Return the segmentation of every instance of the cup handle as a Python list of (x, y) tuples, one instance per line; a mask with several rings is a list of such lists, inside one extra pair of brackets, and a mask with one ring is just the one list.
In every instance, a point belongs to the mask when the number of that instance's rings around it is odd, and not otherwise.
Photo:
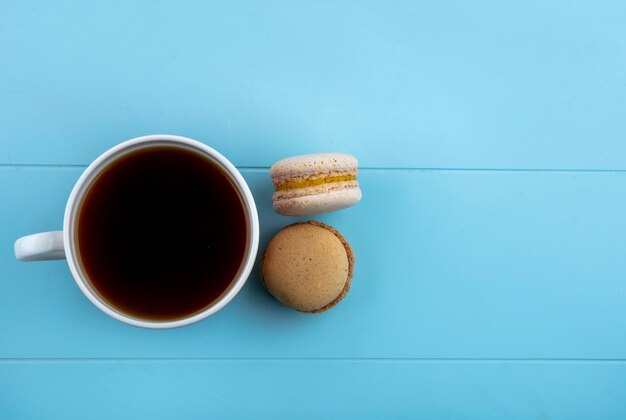
[(54, 260), (65, 259), (65, 253), (63, 239), (63, 231), (49, 231), (30, 235), (19, 238), (14, 245), (14, 250), (17, 260), (27, 262), (33, 261)]

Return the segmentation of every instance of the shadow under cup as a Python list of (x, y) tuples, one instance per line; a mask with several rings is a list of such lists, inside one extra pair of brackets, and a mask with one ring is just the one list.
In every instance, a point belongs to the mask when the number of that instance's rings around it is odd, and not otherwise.
[(258, 217), (247, 186), (232, 164), (210, 149), (176, 141), (160, 140), (141, 143), (120, 150), (98, 165), (83, 182), (70, 214), (69, 237), (72, 243), (68, 257), (84, 284), (79, 284), (87, 296), (102, 309), (117, 318), (135, 325), (154, 327), (178, 326), (197, 321), (219, 310), (239, 291), (249, 274), (256, 252), (253, 218)]

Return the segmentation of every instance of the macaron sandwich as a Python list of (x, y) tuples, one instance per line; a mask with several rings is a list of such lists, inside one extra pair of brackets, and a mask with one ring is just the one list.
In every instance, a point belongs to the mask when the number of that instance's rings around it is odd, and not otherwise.
[(350, 246), (343, 236), (335, 229), (325, 224), (313, 220), (290, 225), (284, 228), (270, 241), (263, 257), (261, 270), (262, 280), (265, 287), (278, 301), (298, 311), (310, 313), (320, 313), (333, 307), (346, 296), (350, 287), (354, 269), (354, 255)]
[(361, 198), (361, 191), (357, 180), (358, 168), (358, 162), (354, 156), (343, 153), (318, 153), (291, 157), (276, 162), (270, 169), (270, 175), (275, 188), (273, 195), (273, 209), (280, 214), (288, 216), (303, 216), (334, 211), (349, 207), (357, 203)]

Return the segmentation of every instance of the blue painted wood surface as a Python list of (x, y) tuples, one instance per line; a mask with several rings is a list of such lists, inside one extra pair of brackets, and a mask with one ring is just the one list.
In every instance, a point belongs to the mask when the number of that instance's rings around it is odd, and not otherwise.
[(147, 418), (168, 420), (174, 418), (222, 418), (226, 419), (259, 418), (263, 419), (284, 418), (314, 419), (325, 418), (501, 418), (514, 419), (537, 418), (622, 418), (626, 396), (623, 384), (626, 367), (623, 363), (553, 362), (527, 362), (477, 361), (470, 362), (350, 360), (258, 360), (195, 360), (181, 361), (159, 360), (105, 360), (76, 362), (46, 361), (0, 364), (0, 373), (12, 384), (0, 394), (0, 402), (8, 408), (5, 412), (7, 418)]
[[(149, 1), (85, 3), (71, 0), (45, 2), (0, 0), (0, 419), (61, 418), (171, 418), (176, 411), (184, 418), (321, 418), (626, 418), (626, 24), (624, 2), (367, 2), (249, 2)], [(11, 244), (20, 235), (60, 228), (65, 200), (85, 165), (109, 147), (131, 137), (159, 132), (186, 135), (217, 148), (238, 165), (256, 197), (261, 220), (261, 250), (276, 231), (293, 220), (273, 213), (268, 167), (277, 159), (293, 154), (332, 150), (354, 153), (360, 160), (363, 201), (353, 208), (316, 218), (337, 227), (352, 244), (358, 259), (353, 287), (346, 300), (330, 312), (314, 316), (293, 312), (277, 304), (261, 287), (257, 268), (240, 295), (218, 315), (184, 329), (161, 331), (140, 330), (105, 317), (80, 294), (63, 262), (25, 264), (14, 261)]]

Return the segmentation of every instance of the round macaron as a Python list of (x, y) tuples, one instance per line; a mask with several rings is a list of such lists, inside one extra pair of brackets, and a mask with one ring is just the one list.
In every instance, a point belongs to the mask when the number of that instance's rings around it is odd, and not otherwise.
[(319, 153), (290, 157), (277, 162), (270, 168), (270, 175), (275, 188), (273, 196), (273, 208), (280, 214), (290, 216), (303, 216), (333, 211), (349, 207), (357, 203), (362, 197), (357, 179), (358, 169), (358, 161), (354, 156), (342, 153)]
[(330, 309), (345, 297), (349, 290), (354, 270), (354, 256), (350, 246), (342, 235), (335, 229), (325, 224), (313, 221), (291, 224), (284, 228), (270, 241), (263, 257), (261, 271), (264, 286), (276, 299), (287, 306), (302, 312), (317, 313)]

